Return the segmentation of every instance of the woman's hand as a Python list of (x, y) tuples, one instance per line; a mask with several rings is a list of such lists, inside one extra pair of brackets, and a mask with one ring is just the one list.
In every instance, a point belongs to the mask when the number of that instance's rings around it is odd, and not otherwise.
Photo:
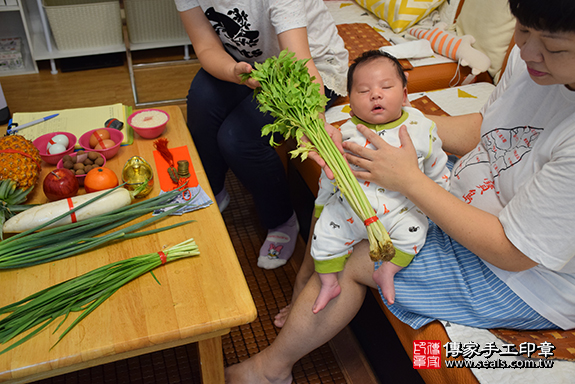
[(346, 159), (350, 164), (357, 165), (366, 171), (352, 171), (355, 176), (361, 179), (373, 182), (385, 188), (403, 193), (405, 188), (413, 183), (416, 177), (424, 176), (418, 166), (417, 155), (406, 126), (402, 126), (399, 131), (399, 136), (401, 144), (399, 148), (393, 146), (384, 141), (377, 133), (358, 123), (357, 128), (376, 149), (375, 150), (363, 147), (357, 144), (349, 142), (343, 143), (343, 148), (351, 152), (344, 155)]
[[(340, 131), (336, 128), (329, 124), (330, 123), (325, 122), (324, 127), (326, 131), (340, 152), (343, 154), (342, 141), (342, 136)], [(322, 158), (320, 157), (318, 153), (314, 151), (310, 151), (308, 154), (308, 157), (313, 160), (321, 167), (322, 167), (328, 178), (332, 180), (334, 179), (333, 173)], [(302, 140), (309, 142), (308, 138), (304, 136)]]
[(252, 89), (256, 89), (256, 88), (260, 87), (260, 83), (256, 80), (252, 78), (248, 78), (247, 80), (242, 82), (242, 74), (246, 73), (248, 74), (252, 72), (253, 68), (249, 63), (245, 62), (237, 62), (233, 67), (233, 76), (237, 79), (237, 83), (245, 85)]
[(345, 153), (348, 163), (360, 166), (367, 171), (353, 171), (356, 177), (376, 183), (384, 188), (397, 191), (404, 195), (447, 234), (456, 241), (484, 260), (502, 269), (510, 271), (522, 271), (538, 265), (516, 248), (507, 237), (504, 229), (498, 217), (463, 201), (440, 186), (422, 172), (418, 166), (417, 155), (405, 126), (400, 127), (399, 135), (401, 146), (397, 148), (387, 143), (374, 132), (359, 124), (356, 128), (375, 146), (375, 150), (365, 148), (359, 145), (348, 142), (343, 143), (343, 148), (356, 154)]

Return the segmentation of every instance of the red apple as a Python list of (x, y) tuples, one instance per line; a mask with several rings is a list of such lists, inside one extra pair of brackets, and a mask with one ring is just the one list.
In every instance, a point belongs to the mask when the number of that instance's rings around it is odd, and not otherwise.
[(46, 197), (51, 201), (58, 200), (75, 196), (79, 189), (79, 183), (74, 173), (68, 169), (64, 168), (58, 168), (47, 174), (43, 182), (43, 190)]

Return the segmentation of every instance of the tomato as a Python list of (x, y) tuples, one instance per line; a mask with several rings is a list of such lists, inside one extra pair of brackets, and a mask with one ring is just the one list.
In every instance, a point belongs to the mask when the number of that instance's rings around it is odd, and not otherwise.
[(91, 170), (86, 174), (84, 181), (84, 187), (87, 193), (113, 188), (119, 185), (118, 179), (115, 173), (111, 169), (104, 167), (99, 167)]

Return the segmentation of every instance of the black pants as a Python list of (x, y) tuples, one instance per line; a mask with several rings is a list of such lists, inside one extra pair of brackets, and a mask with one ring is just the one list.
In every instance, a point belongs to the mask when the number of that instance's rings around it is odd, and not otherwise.
[[(268, 229), (274, 228), (286, 222), (293, 213), (285, 171), (282, 162), (275, 150), (269, 143), (269, 137), (261, 137), (261, 128), (267, 124), (273, 122), (273, 118), (268, 114), (264, 114), (258, 110), (258, 103), (253, 97), (253, 90), (245, 86), (222, 81), (215, 78), (202, 69), (196, 75), (191, 85), (187, 100), (187, 110), (188, 126), (198, 151), (214, 194), (218, 193), (223, 189), (226, 172), (230, 168), (239, 180), (253, 196), (261, 224)], [(335, 100), (336, 94), (326, 88), (326, 95), (330, 100), (330, 106)]]

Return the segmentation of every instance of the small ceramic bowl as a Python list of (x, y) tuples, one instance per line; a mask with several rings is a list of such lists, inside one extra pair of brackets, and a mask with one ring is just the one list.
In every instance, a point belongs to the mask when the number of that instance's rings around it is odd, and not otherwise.
[[(105, 156), (105, 158), (109, 160), (115, 156), (119, 150), (124, 137), (123, 133), (115, 129), (109, 128), (100, 128), (91, 130), (83, 134), (78, 141), (81, 147), (88, 151), (95, 151)], [(90, 138), (94, 132), (101, 129), (108, 131), (110, 135), (110, 139), (116, 143), (115, 145), (109, 148), (103, 149), (95, 149), (90, 146)]]
[(133, 129), (133, 130), (143, 138), (148, 139), (153, 139), (159, 137), (165, 130), (170, 117), (166, 112), (158, 109), (144, 109), (133, 113), (128, 117), (127, 122)]
[[(82, 174), (80, 175), (76, 175), (76, 179), (78, 180), (80, 186), (84, 186), (84, 181), (86, 174)], [(64, 160), (62, 157), (57, 164), (57, 168), (65, 168), (64, 165)], [(75, 152), (70, 154), (71, 158), (72, 157), (73, 161), (75, 161), (78, 154), (79, 153)], [(103, 159), (103, 164), (100, 166), (105, 166), (106, 162), (106, 158), (103, 154), (99, 153)], [(98, 151), (92, 150), (86, 150), (85, 152), (96, 152)]]
[[(57, 164), (59, 160), (63, 158), (67, 154), (69, 154), (73, 152), (77, 140), (76, 136), (71, 133), (65, 132), (54, 132), (43, 135), (39, 137), (33, 141), (34, 146), (38, 149), (40, 156), (46, 163), (51, 164)], [(69, 143), (65, 151), (57, 154), (49, 154), (47, 151), (47, 146), (49, 142), (52, 138), (59, 134), (65, 135), (68, 139)]]

